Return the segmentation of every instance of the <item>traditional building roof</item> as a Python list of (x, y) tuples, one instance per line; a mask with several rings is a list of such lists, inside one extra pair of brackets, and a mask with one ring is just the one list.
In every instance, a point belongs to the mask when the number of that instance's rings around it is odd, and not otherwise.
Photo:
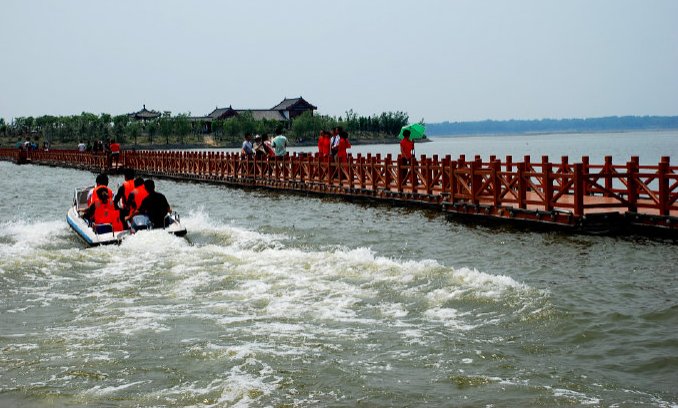
[(279, 111), (264, 109), (234, 109), (230, 106), (227, 108), (216, 108), (206, 117), (212, 120), (221, 120), (236, 116), (247, 112), (251, 113), (255, 120), (271, 120), (284, 121), (288, 119)]
[(270, 109), (272, 110), (284, 111), (295, 110), (317, 110), (317, 107), (311, 104), (305, 100), (301, 96), (298, 98), (290, 98), (292, 99), (285, 98), (277, 105)]
[(223, 118), (231, 117), (237, 115), (237, 111), (230, 106), (227, 108), (215, 108), (210, 114), (206, 115), (213, 120), (225, 119)]
[(284, 121), (288, 119), (279, 111), (275, 110), (251, 109), (244, 110), (238, 110), (238, 115), (246, 112), (250, 112), (255, 120), (269, 120)]
[(216, 107), (211, 113), (207, 115), (208, 120), (222, 120), (230, 118), (246, 112), (250, 112), (255, 120), (265, 120), (288, 121), (304, 112), (316, 110), (317, 108), (300, 97), (298, 98), (288, 99), (286, 98), (280, 103), (271, 109), (235, 109), (230, 106), (226, 108), (220, 108)]
[(143, 108), (143, 109), (139, 111), (134, 113), (130, 113), (129, 115), (132, 119), (139, 120), (146, 120), (158, 118), (161, 116), (161, 113), (156, 111), (151, 110), (147, 110), (144, 103)]

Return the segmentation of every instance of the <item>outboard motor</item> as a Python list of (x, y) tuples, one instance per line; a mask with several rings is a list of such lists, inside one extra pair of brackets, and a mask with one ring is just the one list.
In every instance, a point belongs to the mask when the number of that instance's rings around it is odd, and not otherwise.
[(148, 216), (144, 215), (137, 215), (132, 218), (130, 227), (133, 233), (140, 230), (148, 230), (153, 228), (153, 225), (150, 220)]

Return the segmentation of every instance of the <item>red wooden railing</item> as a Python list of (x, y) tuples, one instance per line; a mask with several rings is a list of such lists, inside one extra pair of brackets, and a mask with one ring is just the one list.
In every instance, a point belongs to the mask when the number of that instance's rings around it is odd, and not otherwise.
[[(500, 162), (494, 155), (484, 162), (478, 155), (469, 162), (464, 155), (456, 159), (423, 156), (407, 165), (389, 155), (349, 155), (347, 162), (340, 163), (312, 154), (297, 153), (277, 159), (246, 159), (235, 153), (170, 151), (127, 151), (122, 153), (121, 164), (149, 175), (235, 184), (346, 195), (362, 195), (440, 205), (463, 203), (471, 205), (553, 212), (566, 212), (578, 217), (591, 213), (605, 211), (637, 213), (669, 217), (678, 215), (678, 167), (670, 165), (670, 157), (663, 157), (657, 166), (639, 165), (638, 156), (623, 164), (613, 164), (611, 157), (606, 157), (603, 165), (590, 164), (587, 156), (582, 158), (580, 163), (570, 163), (568, 157), (562, 157), (560, 162), (551, 162), (546, 155), (534, 163), (528, 155), (516, 163), (510, 155)], [(29, 158), (33, 163), (82, 168), (104, 172), (111, 165), (106, 156), (67, 150), (29, 151)], [(0, 149), (0, 159), (17, 160), (17, 149)]]

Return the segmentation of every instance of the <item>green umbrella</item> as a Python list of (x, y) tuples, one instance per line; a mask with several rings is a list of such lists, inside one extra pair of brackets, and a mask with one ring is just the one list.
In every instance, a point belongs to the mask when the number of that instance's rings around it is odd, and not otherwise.
[(399, 135), (399, 139), (403, 139), (403, 130), (410, 130), (410, 140), (421, 139), (425, 137), (425, 126), (420, 123), (415, 123), (402, 127)]

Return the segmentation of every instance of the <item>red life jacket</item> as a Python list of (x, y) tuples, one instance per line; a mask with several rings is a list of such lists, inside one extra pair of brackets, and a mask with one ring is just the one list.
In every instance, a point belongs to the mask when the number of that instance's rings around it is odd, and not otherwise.
[(149, 195), (144, 185), (141, 185), (133, 190), (134, 194), (134, 202), (136, 207), (134, 208), (137, 210), (140, 208), (141, 204), (145, 198)]
[(100, 201), (95, 203), (95, 209), (93, 218), (95, 224), (111, 224), (114, 232), (118, 232), (123, 230), (123, 226), (120, 217), (119, 211), (117, 211), (109, 200), (106, 204)]
[(120, 151), (120, 145), (117, 143), (111, 143), (110, 146), (111, 153), (119, 153)]
[(88, 199), (88, 206), (96, 202), (100, 202), (100, 200), (97, 194), (97, 190), (104, 188), (108, 190), (110, 200), (111, 199), (113, 198), (113, 194), (111, 189), (104, 185), (98, 185), (93, 188), (91, 196)]
[(126, 203), (130, 195), (134, 189), (134, 179), (130, 180), (127, 180), (123, 182), (124, 194), (124, 199), (125, 203)]

